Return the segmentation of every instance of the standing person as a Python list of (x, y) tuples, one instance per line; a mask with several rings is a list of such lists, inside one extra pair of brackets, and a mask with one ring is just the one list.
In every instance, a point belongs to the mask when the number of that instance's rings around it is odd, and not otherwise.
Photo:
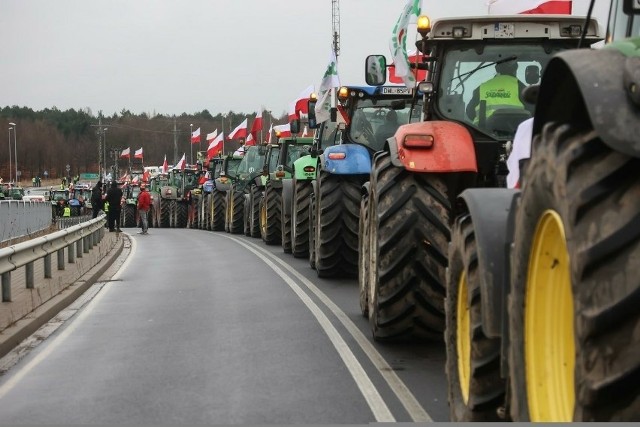
[(102, 186), (102, 182), (99, 180), (92, 190), (91, 200), (92, 208), (92, 216), (94, 220), (97, 216), (99, 211), (103, 209)]
[(117, 182), (113, 181), (111, 185), (111, 188), (107, 191), (106, 200), (109, 204), (109, 210), (108, 217), (109, 231), (111, 232), (115, 231), (120, 232), (120, 224), (121, 202), (123, 194), (122, 190), (118, 187)]
[(146, 190), (146, 185), (142, 184), (140, 187), (140, 193), (138, 197), (137, 207), (140, 217), (142, 229), (143, 230), (139, 233), (144, 235), (148, 234), (148, 213), (150, 209), (151, 203), (151, 199), (150, 195)]

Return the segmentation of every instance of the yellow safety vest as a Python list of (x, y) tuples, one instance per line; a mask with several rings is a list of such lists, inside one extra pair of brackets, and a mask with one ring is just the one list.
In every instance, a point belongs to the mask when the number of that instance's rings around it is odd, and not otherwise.
[(71, 210), (69, 206), (65, 207), (63, 213), (63, 217), (70, 217), (71, 215)]
[(479, 123), (479, 106), (482, 101), (486, 101), (486, 118), (489, 118), (497, 109), (512, 108), (525, 108), (520, 100), (519, 95), (519, 84), (517, 78), (509, 75), (497, 75), (492, 79), (480, 85), (479, 90), (479, 98), (480, 102), (476, 109), (475, 123)]
[(107, 201), (104, 202), (104, 207), (103, 209), (106, 214), (109, 210), (109, 202)]

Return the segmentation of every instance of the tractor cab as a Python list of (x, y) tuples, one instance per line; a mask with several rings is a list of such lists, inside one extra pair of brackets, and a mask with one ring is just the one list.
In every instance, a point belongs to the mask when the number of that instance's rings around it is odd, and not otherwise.
[(280, 148), (278, 158), (276, 162), (276, 169), (271, 175), (270, 179), (284, 179), (291, 178), (294, 170), (294, 163), (301, 158), (309, 156), (314, 139), (310, 137), (301, 137), (297, 138), (293, 137), (289, 137), (279, 139)]

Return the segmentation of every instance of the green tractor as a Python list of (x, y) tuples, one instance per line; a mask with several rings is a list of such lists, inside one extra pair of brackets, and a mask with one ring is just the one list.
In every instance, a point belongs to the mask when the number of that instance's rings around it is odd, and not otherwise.
[(640, 197), (640, 175), (636, 172), (640, 164), (640, 5), (636, 0), (612, 0), (607, 37), (608, 45), (600, 49), (575, 49), (552, 56), (537, 89), (530, 158), (520, 164), (520, 189), (475, 189), (463, 191), (458, 200), (463, 212), (455, 219), (448, 256), (446, 315), (447, 369), (451, 415), (453, 421), (508, 419), (516, 421), (568, 422), (573, 421), (640, 421), (640, 291)]
[(227, 204), (227, 191), (232, 188), (233, 183), (237, 178), (237, 170), (244, 156), (232, 155), (222, 157), (222, 162), (218, 165), (214, 165), (216, 175), (213, 184), (211, 191), (207, 199), (207, 207), (209, 214), (209, 224), (208, 229), (215, 231), (224, 231), (225, 227)]
[[(292, 253), (294, 245), (293, 223), (301, 220), (293, 209), (294, 203), (294, 181), (310, 182), (316, 176), (315, 172), (317, 168), (317, 157), (311, 157), (314, 139), (310, 137), (290, 137), (279, 140), (281, 147), (276, 169), (273, 175), (273, 185), (280, 183), (281, 187), (281, 206), (280, 210), (281, 234), (281, 242), (284, 253)], [(308, 252), (308, 236), (304, 235), (305, 241), (298, 233), (296, 244), (296, 254), (300, 257), (300, 252), (304, 250), (305, 243)], [(302, 212), (301, 216), (306, 213), (306, 218), (308, 222), (308, 212)], [(296, 229), (301, 230), (302, 225)], [(298, 188), (304, 188), (301, 184)], [(306, 252), (301, 256), (307, 256)], [(309, 201), (307, 196), (307, 207)]]
[(123, 197), (125, 200), (124, 204), (121, 209), (121, 216), (120, 221), (121, 227), (136, 227), (138, 222), (137, 215), (137, 199), (140, 193), (140, 186), (137, 184), (128, 184), (123, 187)]
[(169, 187), (169, 175), (165, 173), (161, 173), (152, 177), (149, 182), (149, 190), (152, 203), (149, 215), (149, 221), (150, 227), (158, 228), (161, 227), (166, 228), (170, 227), (170, 212), (171, 198), (163, 197), (162, 190)]
[[(267, 245), (272, 245), (281, 243), (282, 234), (281, 213), (282, 181), (279, 179), (284, 176), (284, 171), (277, 171), (281, 149), (281, 141), (279, 137), (275, 144), (268, 145), (263, 164), (262, 171), (261, 182), (263, 191), (260, 193), (258, 189), (254, 189), (257, 193), (256, 197), (250, 194), (251, 199), (249, 203), (252, 208), (250, 220), (252, 235), (255, 233), (256, 220), (256, 206), (257, 208), (257, 223), (259, 231), (259, 235)], [(276, 174), (281, 175), (276, 178)]]

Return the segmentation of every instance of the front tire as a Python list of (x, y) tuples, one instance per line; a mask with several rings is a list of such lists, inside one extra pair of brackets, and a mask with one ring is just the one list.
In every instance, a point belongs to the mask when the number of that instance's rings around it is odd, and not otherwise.
[(497, 338), (490, 339), (484, 334), (482, 326), (482, 305), (480, 288), (479, 265), (474, 225), (470, 214), (465, 214), (457, 219), (452, 232), (452, 239), (449, 250), (449, 267), (447, 271), (446, 326), (445, 337), (447, 358), (445, 367), (448, 380), (448, 395), (451, 421), (500, 421), (497, 410), (505, 403), (505, 381), (501, 378), (500, 369), (501, 341)]
[(306, 181), (294, 181), (294, 195), (292, 213), (292, 253), (295, 258), (302, 258), (308, 256), (309, 252), (309, 211), (311, 199), (312, 187), (311, 181)]
[(269, 181), (266, 186), (264, 195), (262, 201), (260, 220), (261, 235), (264, 242), (269, 245), (281, 244), (281, 222), (280, 218), (281, 198), (280, 189), (273, 188), (271, 181)]
[(601, 141), (595, 131), (574, 129), (571, 125), (546, 124), (541, 134), (534, 139), (532, 157), (524, 174), (522, 194), (516, 212), (509, 305), (509, 329), (511, 340), (508, 352), (512, 395), (511, 403), (512, 417), (517, 421), (636, 421), (640, 418), (640, 310), (640, 267), (637, 261), (640, 257), (640, 176), (638, 172), (640, 160), (614, 151)]

